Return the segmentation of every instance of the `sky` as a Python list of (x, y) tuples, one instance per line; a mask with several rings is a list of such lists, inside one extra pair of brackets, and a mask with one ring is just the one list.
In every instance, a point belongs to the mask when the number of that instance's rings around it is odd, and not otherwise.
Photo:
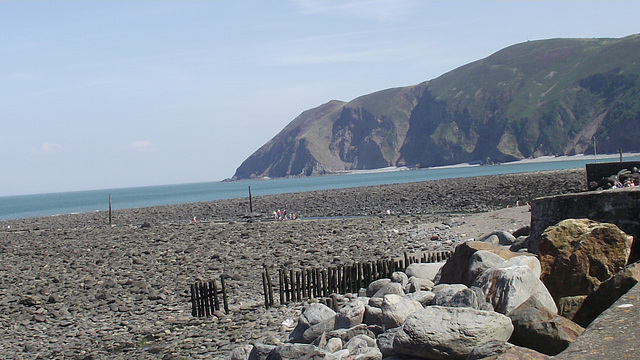
[(640, 1), (424, 1), (420, 0), (356, 1), (0, 1), (0, 196), (154, 185), (218, 181), (232, 176), (239, 165), (302, 112), (334, 99), (346, 101), (386, 88), (412, 85), (428, 80), (516, 43), (549, 38), (617, 38), (640, 32)]

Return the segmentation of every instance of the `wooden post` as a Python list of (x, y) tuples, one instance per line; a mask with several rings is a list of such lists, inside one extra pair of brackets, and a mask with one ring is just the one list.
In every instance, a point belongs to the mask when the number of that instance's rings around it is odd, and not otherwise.
[(216, 281), (215, 280), (211, 282), (212, 284), (213, 294), (214, 306), (215, 310), (219, 311), (220, 309), (220, 303), (218, 297), (218, 290)]
[(263, 270), (262, 277), (263, 286), (264, 300), (265, 308), (269, 309), (268, 293), (266, 275), (264, 271)]
[(251, 186), (248, 187), (249, 197), (250, 213), (253, 213), (252, 200)]
[(307, 283), (306, 278), (305, 269), (302, 269), (301, 272), (301, 287), (300, 292), (302, 296), (302, 299), (306, 298), (308, 295), (307, 290), (306, 292), (307, 287)]
[(223, 275), (220, 276), (222, 289), (223, 298), (223, 302), (224, 308), (225, 313), (229, 313), (228, 301), (227, 296), (226, 284), (225, 282), (224, 275)]
[(270, 306), (273, 306), (274, 304), (273, 291), (273, 286), (271, 280), (271, 279), (268, 268), (266, 266), (265, 269), (265, 275), (267, 279), (268, 292), (269, 296), (269, 302)]
[(112, 207), (111, 194), (109, 194), (109, 226), (113, 225), (112, 224)]
[(324, 297), (328, 296), (329, 291), (328, 290), (328, 273), (326, 269), (322, 269), (324, 270), (321, 270), (322, 282), (322, 296)]
[(197, 317), (197, 308), (196, 295), (195, 284), (191, 284), (191, 294), (192, 312), (192, 316)]
[(290, 300), (290, 296), (289, 287), (288, 277), (287, 273), (285, 269), (282, 269), (284, 285), (283, 289), (284, 289), (286, 300), (287, 304)]
[(280, 300), (280, 304), (284, 304), (285, 302), (284, 293), (283, 291), (284, 287), (283, 274), (283, 270), (281, 269), (279, 269), (279, 286)]

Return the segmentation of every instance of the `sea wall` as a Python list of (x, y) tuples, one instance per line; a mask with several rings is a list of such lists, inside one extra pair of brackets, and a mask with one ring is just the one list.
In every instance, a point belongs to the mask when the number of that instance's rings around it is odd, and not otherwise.
[(581, 193), (544, 197), (536, 199), (532, 202), (531, 215), (531, 237), (528, 250), (537, 254), (541, 234), (547, 227), (569, 218), (586, 218), (596, 221), (616, 224), (621, 229), (635, 238), (629, 263), (640, 259), (640, 248), (639, 244), (640, 234), (640, 187), (625, 188), (585, 192)]

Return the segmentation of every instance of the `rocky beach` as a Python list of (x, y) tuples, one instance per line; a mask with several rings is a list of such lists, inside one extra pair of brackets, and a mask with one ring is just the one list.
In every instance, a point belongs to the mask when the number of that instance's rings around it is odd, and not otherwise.
[[(249, 199), (237, 199), (113, 211), (112, 227), (108, 225), (108, 212), (99, 212), (13, 220), (0, 222), (1, 253), (0, 270), (0, 355), (5, 358), (26, 359), (179, 359), (224, 358), (225, 354), (239, 345), (256, 342), (276, 345), (285, 341), (291, 329), (288, 319), (297, 320), (303, 304), (278, 305), (264, 309), (261, 276), (263, 266), (295, 268), (319, 267), (395, 257), (408, 253), (453, 249), (459, 243), (495, 230), (513, 230), (529, 224), (528, 202), (538, 197), (586, 190), (585, 170), (556, 171), (450, 179), (423, 182), (253, 197), (253, 212), (249, 212)], [(230, 313), (208, 318), (192, 318), (189, 287), (194, 281), (216, 279), (222, 275), (226, 278), (229, 291)], [(296, 214), (301, 220), (272, 221), (272, 213), (280, 208)]]

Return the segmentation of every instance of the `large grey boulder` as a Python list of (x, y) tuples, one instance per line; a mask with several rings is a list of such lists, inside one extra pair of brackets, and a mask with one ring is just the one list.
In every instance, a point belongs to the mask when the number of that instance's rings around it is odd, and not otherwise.
[(334, 326), (336, 313), (332, 309), (325, 305), (320, 303), (315, 303), (305, 309), (299, 319), (296, 327), (290, 335), (289, 338), (289, 342), (298, 343), (310, 343), (323, 332), (326, 331), (332, 330)]
[(249, 359), (249, 355), (251, 352), (254, 346), (250, 344), (245, 344), (247, 345), (240, 346), (235, 348), (227, 354), (226, 359), (227, 360), (247, 360)]
[(514, 331), (509, 341), (514, 344), (529, 348), (548, 355), (556, 355), (567, 348), (569, 344), (585, 331), (584, 329), (570, 320), (551, 312), (538, 301), (535, 297), (531, 297), (517, 308), (508, 314), (511, 319), (514, 326)]
[(429, 359), (465, 359), (474, 348), (491, 340), (498, 340), (507, 341), (512, 334), (513, 326), (509, 318), (495, 312), (478, 310), (467, 308), (455, 308), (436, 306), (430, 306), (414, 313), (408, 317), (403, 325), (394, 338), (394, 351), (399, 354)]
[(396, 355), (395, 351), (393, 349), (393, 340), (396, 334), (401, 328), (397, 326), (397, 328), (388, 329), (384, 332), (376, 337), (377, 345), (381, 352), (385, 357)]
[(487, 270), (496, 266), (501, 263), (505, 262), (505, 259), (498, 255), (492, 252), (485, 250), (479, 250), (474, 253), (469, 260), (468, 275), (467, 277), (471, 283), (482, 273)]
[(362, 348), (375, 347), (377, 346), (376, 340), (373, 338), (363, 334), (355, 336), (348, 341), (343, 347), (348, 350), (352, 354), (358, 349)]
[(516, 265), (520, 265), (525, 266), (531, 269), (536, 277), (539, 278), (541, 277), (541, 265), (539, 260), (535, 256), (529, 255), (525, 255), (521, 256), (518, 256), (507, 260), (499, 264), (495, 267), (502, 268), (507, 268)]
[[(493, 307), (486, 300), (485, 295), (480, 288), (471, 286), (471, 288), (466, 288), (458, 291), (451, 295), (451, 294), (442, 291), (435, 295), (434, 299), (432, 300), (431, 305), (435, 305), (453, 307), (466, 307), (481, 310), (493, 311)], [(443, 294), (447, 296), (439, 296)]]
[(516, 241), (516, 237), (514, 237), (510, 232), (499, 230), (501, 231), (495, 231), (489, 234), (484, 235), (479, 241), (492, 243), (494, 245), (510, 246)]
[(333, 360), (337, 358), (330, 353), (329, 353), (311, 344), (299, 344), (285, 343), (274, 348), (266, 359), (269, 360), (325, 360)]
[(413, 263), (408, 266), (405, 270), (406, 275), (410, 278), (413, 277), (424, 279), (429, 279), (427, 280), (433, 281), (445, 262), (441, 262), (437, 263)]
[(354, 299), (341, 307), (338, 311), (336, 315), (335, 324), (335, 328), (350, 328), (363, 322), (365, 311), (365, 305), (362, 301), (358, 299)]
[(413, 276), (409, 278), (407, 285), (403, 288), (406, 294), (418, 291), (424, 290), (429, 291), (435, 286), (434, 282), (428, 279), (421, 278)]
[(390, 279), (392, 282), (401, 284), (403, 288), (407, 285), (409, 277), (403, 272), (402, 272), (397, 271), (392, 273)]
[(374, 281), (369, 284), (366, 290), (366, 295), (367, 297), (371, 297), (377, 292), (385, 286), (392, 282), (391, 281), (391, 280), (387, 278), (382, 278), (384, 279), (379, 279)]
[(359, 348), (350, 353), (346, 359), (361, 360), (382, 360), (383, 356), (380, 350), (375, 346), (373, 347), (367, 347)]
[(423, 307), (427, 306), (431, 304), (436, 294), (430, 291), (416, 291), (418, 292), (413, 292), (406, 295), (406, 297), (412, 300), (414, 300), (420, 303)]
[(344, 344), (354, 337), (361, 335), (365, 335), (369, 337), (374, 338), (375, 334), (368, 328), (366, 324), (360, 324), (348, 329), (338, 329), (330, 331), (326, 334), (327, 338), (336, 338), (340, 339)]
[(275, 345), (268, 345), (259, 343), (255, 343), (251, 351), (248, 360), (265, 360), (273, 349), (275, 348)]
[(372, 297), (373, 298), (381, 298), (389, 294), (394, 294), (398, 295), (403, 296), (405, 295), (404, 288), (401, 283), (392, 282), (377, 291)]
[(553, 299), (542, 282), (533, 270), (527, 266), (523, 265), (514, 265), (507, 267), (500, 267), (489, 269), (476, 278), (474, 285), (482, 289), (486, 296), (486, 301), (493, 305), (495, 311), (503, 314), (507, 314), (519, 306), (532, 296), (553, 313), (557, 313), (557, 307)]
[(398, 327), (402, 325), (407, 317), (411, 314), (424, 308), (419, 302), (394, 294), (384, 295), (383, 301), (380, 307), (382, 311), (382, 320), (385, 329)]
[(474, 349), (469, 355), (466, 360), (547, 360), (552, 358), (549, 356), (527, 348), (518, 346), (502, 341), (490, 341)]

